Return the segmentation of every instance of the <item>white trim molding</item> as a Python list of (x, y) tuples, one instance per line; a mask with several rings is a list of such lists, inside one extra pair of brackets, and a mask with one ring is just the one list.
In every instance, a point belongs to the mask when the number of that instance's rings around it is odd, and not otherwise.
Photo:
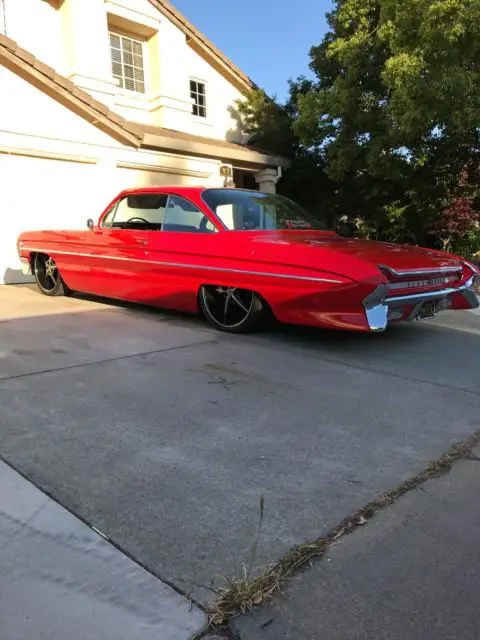
[(139, 163), (128, 161), (119, 160), (116, 164), (117, 168), (132, 169), (160, 173), (164, 173), (174, 175), (179, 175), (204, 179), (209, 178), (212, 173), (193, 170), (177, 167), (171, 167), (163, 165), (156, 165)]

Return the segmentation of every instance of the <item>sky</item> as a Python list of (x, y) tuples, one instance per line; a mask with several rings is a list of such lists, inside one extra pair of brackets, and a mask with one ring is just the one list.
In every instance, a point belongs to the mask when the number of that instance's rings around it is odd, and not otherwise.
[(311, 46), (319, 44), (327, 28), (325, 13), (332, 7), (332, 0), (172, 0), (172, 4), (181, 12), (244, 72), (270, 95), (282, 100), (286, 97), (288, 89), (287, 80), (301, 75), (309, 75), (309, 50)]

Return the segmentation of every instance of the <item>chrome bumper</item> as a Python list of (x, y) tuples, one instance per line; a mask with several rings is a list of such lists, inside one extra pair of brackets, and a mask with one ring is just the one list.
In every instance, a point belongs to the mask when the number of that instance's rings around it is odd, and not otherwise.
[(409, 321), (416, 319), (421, 305), (427, 301), (438, 300), (446, 298), (454, 294), (462, 294), (472, 309), (480, 307), (480, 302), (474, 289), (474, 285), (476, 276), (474, 275), (460, 287), (454, 288), (448, 288), (440, 290), (415, 294), (410, 294), (393, 297), (387, 297), (390, 291), (388, 285), (379, 285), (363, 302), (366, 316), (369, 327), (372, 332), (378, 332), (383, 331), (388, 327), (389, 313), (392, 309), (410, 306), (414, 306), (413, 312), (405, 319)]
[(21, 269), (24, 275), (32, 275), (32, 271), (30, 261), (26, 258), (20, 257), (21, 267)]

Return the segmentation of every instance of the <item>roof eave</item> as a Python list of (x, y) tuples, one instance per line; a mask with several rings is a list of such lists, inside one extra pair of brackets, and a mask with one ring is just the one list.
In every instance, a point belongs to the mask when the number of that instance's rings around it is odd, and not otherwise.
[(145, 133), (143, 137), (142, 147), (152, 149), (180, 153), (190, 156), (194, 156), (210, 158), (222, 161), (228, 163), (237, 163), (254, 168), (262, 169), (266, 166), (288, 168), (290, 165), (290, 161), (283, 157), (268, 154), (249, 148), (242, 149), (239, 144), (238, 148), (228, 148), (223, 146), (196, 141), (186, 140), (169, 136), (163, 136), (159, 134)]

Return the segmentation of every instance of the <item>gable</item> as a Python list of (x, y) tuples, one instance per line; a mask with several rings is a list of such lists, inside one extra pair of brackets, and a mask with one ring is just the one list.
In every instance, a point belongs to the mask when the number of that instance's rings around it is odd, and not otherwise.
[(243, 94), (223, 75), (213, 67), (193, 49), (188, 49), (186, 55), (187, 65), (190, 73), (190, 77), (204, 83), (206, 88), (206, 97), (207, 117), (203, 123), (199, 119), (191, 123), (192, 133), (209, 136), (238, 143), (244, 143), (248, 142), (248, 136), (244, 135), (244, 126), (238, 111), (237, 102), (245, 98)]
[(253, 88), (255, 85), (251, 79), (238, 67), (230, 60), (201, 32), (167, 0), (148, 0), (156, 8), (178, 28), (184, 33), (186, 37), (187, 45), (195, 51), (211, 65), (215, 69), (226, 78), (240, 91), (244, 94)]

